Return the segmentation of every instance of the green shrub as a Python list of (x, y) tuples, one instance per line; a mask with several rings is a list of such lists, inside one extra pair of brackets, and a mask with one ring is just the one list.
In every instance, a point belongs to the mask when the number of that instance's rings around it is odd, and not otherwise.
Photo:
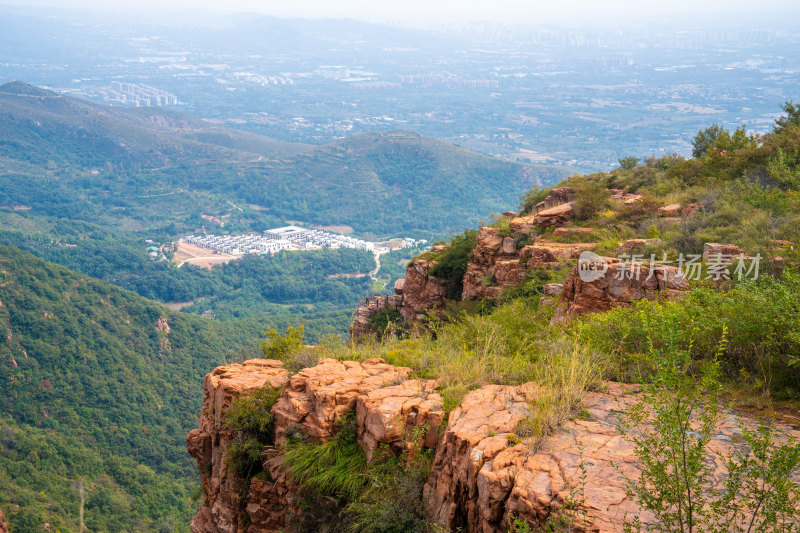
[(275, 359), (283, 361), (294, 352), (298, 351), (303, 348), (304, 329), (304, 325), (301, 323), (299, 327), (288, 326), (284, 335), (280, 335), (276, 330), (271, 329), (266, 332), (267, 338), (261, 343), (261, 350), (264, 356), (269, 359)]
[(281, 394), (281, 390), (266, 385), (237, 397), (229, 408), (224, 411), (225, 426), (227, 430), (235, 432), (235, 439), (227, 450), (225, 459), (231, 473), (237, 477), (247, 479), (260, 472), (262, 468), (259, 460), (264, 447), (273, 443), (273, 417), (271, 409)]
[(388, 308), (370, 317), (368, 324), (370, 328), (378, 337), (382, 339), (392, 335), (399, 336), (403, 334), (407, 329), (404, 319), (398, 310), (393, 308)]
[[(354, 419), (352, 413), (337, 421), (337, 434), (329, 443), (319, 445), (294, 439), (288, 443), (283, 461), (292, 477), (301, 487), (301, 507), (304, 511), (296, 526), (296, 530), (312, 532), (336, 530), (357, 533), (427, 533), (427, 528), (422, 497), (422, 489), (430, 471), (431, 455), (429, 451), (408, 452), (395, 456), (385, 448), (381, 449), (371, 464), (367, 462), (363, 451), (357, 442)], [(409, 448), (416, 449), (425, 433), (407, 436), (414, 445)]]
[(477, 230), (466, 230), (463, 234), (455, 236), (450, 240), (449, 246), (435, 257), (437, 263), (430, 271), (430, 275), (443, 279), (447, 284), (448, 297), (452, 299), (460, 299), (463, 288), (463, 279), (477, 239)]

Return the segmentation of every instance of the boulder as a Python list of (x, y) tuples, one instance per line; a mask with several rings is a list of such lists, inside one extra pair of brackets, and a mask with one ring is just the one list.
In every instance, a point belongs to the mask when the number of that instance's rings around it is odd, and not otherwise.
[(660, 216), (671, 217), (675, 217), (681, 214), (681, 204), (677, 203), (673, 203), (662, 207), (658, 209), (658, 213)]
[(405, 278), (401, 278), (397, 280), (396, 281), (394, 285), (394, 290), (396, 295), (403, 295), (404, 290)]
[(4, 512), (0, 511), (0, 533), (9, 533), (8, 530), (7, 526), (5, 522), (3, 513)]
[(409, 368), (388, 365), (381, 359), (376, 358), (367, 360), (362, 363), (347, 361), (342, 362), (332, 359), (324, 359), (315, 366), (303, 370), (289, 379), (281, 396), (273, 408), (275, 423), (275, 442), (279, 445), (286, 443), (286, 433), (290, 428), (300, 431), (313, 442), (323, 443), (329, 441), (335, 433), (335, 422), (347, 412), (355, 409), (358, 397), (376, 389), (405, 380), (410, 372)]
[(627, 189), (609, 189), (611, 199), (617, 200), (621, 202), (626, 205), (630, 205), (637, 202), (641, 200), (642, 196), (634, 193), (629, 193)]
[(709, 243), (705, 243), (702, 256), (702, 261), (708, 261), (720, 258), (725, 259), (729, 259), (745, 255), (744, 249), (732, 244)]
[(573, 227), (559, 227), (554, 230), (553, 235), (554, 238), (563, 237), (570, 237), (577, 236), (582, 238), (591, 236), (596, 232), (595, 228)]
[(631, 239), (623, 242), (619, 242), (615, 251), (616, 255), (626, 254), (630, 254), (635, 251), (643, 251), (646, 247), (661, 244), (661, 240), (657, 238), (653, 238), (651, 239)]
[(691, 218), (698, 212), (702, 210), (702, 206), (697, 203), (690, 203), (683, 208), (681, 212), (682, 216), (687, 218)]
[(572, 186), (566, 186), (562, 187), (555, 187), (551, 189), (546, 198), (534, 207), (538, 211), (566, 203), (572, 202), (575, 198), (575, 192)]
[(431, 380), (408, 380), (396, 385), (374, 389), (357, 398), (356, 407), (358, 442), (364, 450), (368, 461), (372, 459), (373, 455), (380, 444), (386, 444), (396, 453), (402, 452), (409, 442), (413, 442), (415, 428), (425, 434), (418, 444), (433, 449), (437, 445), (439, 427), (444, 419), (444, 406), (441, 396), (435, 392), (438, 382)]
[(574, 214), (572, 203), (565, 203), (540, 211), (533, 216), (533, 224), (540, 227), (549, 227), (560, 226), (571, 220)]
[(520, 235), (529, 235), (532, 233), (534, 226), (535, 215), (528, 215), (513, 218), (510, 222), (510, 228), (515, 234)]
[(242, 363), (218, 367), (205, 376), (203, 408), (200, 419), (200, 427), (189, 432), (186, 438), (188, 453), (197, 459), (202, 478), (204, 501), (190, 525), (192, 533), (237, 533), (239, 524), (239, 499), (245, 488), (245, 481), (237, 478), (230, 474), (224, 460), (227, 451), (235, 435), (225, 427), (225, 412), (240, 395), (265, 386), (280, 388), (288, 381), (288, 374), (280, 361), (255, 359)]

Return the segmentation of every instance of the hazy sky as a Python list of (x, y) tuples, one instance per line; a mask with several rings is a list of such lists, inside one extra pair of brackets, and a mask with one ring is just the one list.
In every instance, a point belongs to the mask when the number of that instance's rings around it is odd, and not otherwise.
[(800, 14), (800, 2), (796, 0), (597, 0), (406, 0), (264, 0), (136, 0), (132, 3), (101, 0), (0, 0), (1, 3), (44, 6), (100, 8), (104, 10), (115, 9), (111, 5), (133, 7), (140, 13), (148, 9), (200, 9), (223, 12), (256, 12), (279, 16), (355, 18), (364, 20), (432, 23), (454, 21), (479, 20), (513, 22), (560, 21), (575, 19), (586, 21), (612, 21), (616, 19), (637, 20), (644, 22), (655, 22), (664, 17), (692, 17), (696, 22), (698, 17), (709, 17), (711, 23), (715, 17), (740, 18), (744, 23), (752, 13), (778, 12)]

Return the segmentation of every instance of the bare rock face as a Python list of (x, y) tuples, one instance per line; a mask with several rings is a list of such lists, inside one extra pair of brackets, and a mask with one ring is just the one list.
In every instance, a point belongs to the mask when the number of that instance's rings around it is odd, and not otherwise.
[(289, 379), (281, 396), (273, 408), (275, 420), (275, 440), (278, 445), (286, 443), (286, 433), (289, 428), (296, 428), (313, 441), (321, 443), (329, 441), (335, 433), (334, 423), (348, 411), (356, 408), (357, 399), (371, 391), (390, 385), (401, 383), (407, 379), (410, 369), (386, 364), (382, 359), (370, 359), (361, 363), (350, 361), (341, 362), (333, 359), (323, 359), (318, 365), (303, 370)]
[(553, 207), (540, 211), (533, 217), (533, 224), (542, 227), (555, 227), (560, 226), (571, 220), (574, 214), (572, 204), (570, 203), (564, 203)]
[[(402, 283), (400, 286), (400, 294), (390, 295), (379, 295), (368, 297), (363, 304), (357, 308), (349, 330), (352, 339), (356, 339), (360, 337), (375, 333), (370, 325), (370, 319), (377, 314), (392, 309), (400, 311), (403, 303), (402, 288)], [(397, 282), (394, 287), (397, 291)]]
[(424, 490), (428, 517), (452, 531), (483, 531), (480, 525), (483, 521), (484, 506), (479, 500), (478, 475), (483, 465), (509, 446), (509, 439), (515, 436), (519, 423), (528, 417), (531, 402), (537, 397), (538, 388), (532, 383), (516, 387), (512, 386), (488, 385), (467, 394), (457, 408), (450, 414), (447, 428), (437, 448), (431, 473)]
[(566, 186), (562, 187), (556, 187), (551, 189), (546, 198), (535, 206), (535, 210), (539, 211), (563, 204), (571, 202), (575, 199), (575, 192), (572, 186)]
[(419, 444), (432, 449), (437, 445), (440, 425), (444, 419), (444, 405), (441, 397), (435, 390), (439, 383), (435, 381), (408, 380), (396, 385), (372, 390), (358, 397), (356, 404), (356, 411), (359, 443), (364, 450), (368, 461), (372, 460), (373, 455), (380, 444), (386, 444), (396, 453), (402, 452), (409, 442), (413, 442), (415, 429), (424, 432), (424, 437)]
[(630, 254), (635, 251), (642, 251), (648, 246), (656, 245), (661, 243), (661, 239), (656, 238), (650, 239), (632, 239), (621, 242), (619, 242), (615, 251), (616, 255), (625, 254)]
[(553, 235), (554, 238), (563, 237), (571, 237), (575, 236), (583, 238), (589, 238), (597, 231), (593, 228), (579, 227), (559, 227), (554, 230)]
[(677, 203), (673, 203), (659, 208), (657, 213), (661, 216), (670, 217), (675, 217), (680, 215), (681, 211), (681, 204)]
[(229, 474), (224, 457), (235, 435), (224, 426), (224, 411), (231, 406), (236, 397), (267, 385), (276, 388), (282, 387), (288, 380), (288, 374), (280, 361), (255, 359), (243, 363), (218, 367), (204, 378), (204, 400), (199, 429), (191, 430), (186, 438), (188, 452), (197, 459), (202, 477), (204, 502), (190, 525), (193, 533), (237, 533), (239, 524), (239, 499), (246, 482)]
[(447, 288), (444, 281), (434, 276), (430, 275), (430, 271), (437, 262), (420, 259), (414, 259), (407, 269), (403, 287), (403, 302), (400, 312), (407, 323), (414, 324), (424, 318), (428, 310), (435, 310), (443, 307), (447, 301)]
[(705, 243), (702, 257), (703, 261), (713, 260), (718, 258), (729, 259), (745, 255), (744, 250), (738, 246), (730, 244), (710, 243)]
[(576, 316), (594, 312), (601, 312), (645, 298), (653, 300), (659, 296), (674, 297), (689, 289), (688, 282), (676, 267), (656, 264), (650, 269), (649, 263), (640, 264), (634, 267), (630, 263), (622, 262), (615, 258), (604, 257), (599, 258), (595, 278), (588, 281), (581, 280), (580, 265), (576, 265), (563, 285), (562, 304), (553, 319), (553, 323), (564, 322)]

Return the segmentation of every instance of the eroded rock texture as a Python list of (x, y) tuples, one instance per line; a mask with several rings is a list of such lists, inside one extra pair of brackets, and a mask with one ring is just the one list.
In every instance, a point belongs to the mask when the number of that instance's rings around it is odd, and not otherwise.
[(563, 285), (562, 303), (553, 320), (555, 322), (562, 322), (583, 314), (606, 311), (621, 305), (627, 305), (633, 301), (646, 298), (651, 300), (661, 296), (674, 297), (689, 290), (688, 282), (675, 266), (655, 264), (651, 270), (649, 262), (635, 265), (629, 262), (623, 262), (616, 258), (598, 258), (597, 278), (585, 281), (581, 278), (580, 265), (575, 266)]
[(237, 364), (218, 367), (204, 378), (204, 400), (199, 429), (191, 430), (186, 438), (188, 452), (197, 459), (202, 478), (204, 502), (190, 525), (193, 533), (236, 533), (239, 529), (239, 509), (241, 495), (246, 488), (246, 482), (230, 474), (224, 459), (225, 455), (235, 436), (224, 424), (224, 411), (241, 395), (266, 385), (276, 388), (282, 387), (290, 377), (280, 361), (256, 359)]
[(413, 324), (423, 319), (429, 311), (434, 311), (443, 307), (447, 301), (447, 288), (444, 281), (430, 274), (431, 269), (435, 266), (436, 262), (419, 259), (414, 259), (407, 269), (403, 285), (403, 302), (400, 312), (407, 323)]

